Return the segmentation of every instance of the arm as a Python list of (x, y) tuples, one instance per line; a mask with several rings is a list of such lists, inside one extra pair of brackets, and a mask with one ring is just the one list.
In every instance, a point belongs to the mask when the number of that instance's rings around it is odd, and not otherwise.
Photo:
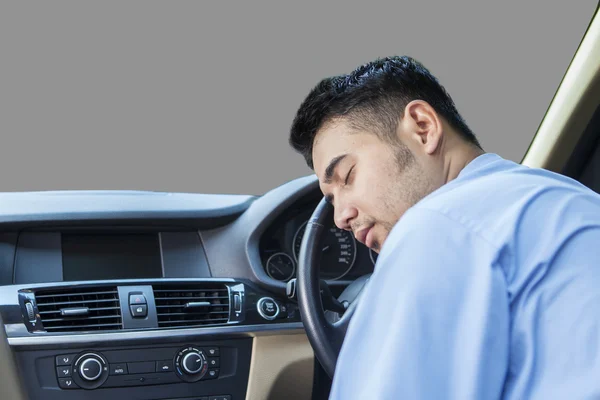
[(509, 314), (507, 290), (502, 268), (496, 262), (498, 252), (496, 248), (460, 224), (437, 212), (414, 209), (405, 215), (389, 237), (368, 286), (350, 326), (339, 358), (331, 394), (332, 399), (474, 399), (497, 399), (501, 395), (508, 363), (509, 345)]

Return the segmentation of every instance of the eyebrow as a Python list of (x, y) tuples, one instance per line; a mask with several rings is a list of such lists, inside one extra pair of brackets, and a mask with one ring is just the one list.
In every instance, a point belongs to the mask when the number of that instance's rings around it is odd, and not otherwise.
[(325, 171), (324, 182), (324, 183), (329, 184), (331, 183), (335, 169), (337, 166), (348, 154), (342, 154), (332, 159), (327, 167)]

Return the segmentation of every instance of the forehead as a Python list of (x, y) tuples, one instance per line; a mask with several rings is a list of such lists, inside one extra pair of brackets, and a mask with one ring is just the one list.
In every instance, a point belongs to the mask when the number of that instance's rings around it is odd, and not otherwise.
[(342, 155), (352, 156), (357, 154), (371, 142), (375, 141), (377, 136), (372, 133), (364, 132), (354, 129), (347, 123), (343, 121), (331, 122), (320, 129), (315, 137), (312, 151), (314, 170), (321, 181), (329, 164), (332, 160)]

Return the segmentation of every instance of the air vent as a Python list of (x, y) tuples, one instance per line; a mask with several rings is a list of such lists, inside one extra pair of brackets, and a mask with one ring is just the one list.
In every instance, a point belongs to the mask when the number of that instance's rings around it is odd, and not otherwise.
[(93, 287), (91, 288), (78, 288), (43, 290), (37, 291), (35, 295), (36, 303), (44, 328), (48, 332), (64, 332), (110, 330), (122, 329), (122, 322), (117, 287)]
[(183, 327), (226, 324), (229, 320), (229, 291), (226, 285), (222, 284), (200, 283), (202, 284), (166, 284), (153, 286), (159, 327), (162, 328)]

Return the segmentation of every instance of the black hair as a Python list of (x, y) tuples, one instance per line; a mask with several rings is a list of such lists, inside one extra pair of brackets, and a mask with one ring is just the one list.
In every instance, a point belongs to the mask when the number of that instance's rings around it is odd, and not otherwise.
[(480, 148), (479, 142), (458, 112), (452, 99), (437, 79), (419, 61), (407, 56), (392, 56), (378, 59), (363, 65), (348, 74), (331, 77), (322, 80), (312, 89), (299, 108), (292, 124), (289, 140), (290, 146), (303, 155), (309, 167), (313, 169), (312, 151), (314, 139), (318, 131), (326, 124), (341, 117), (357, 129), (370, 129), (388, 139), (395, 138), (398, 121), (403, 115), (404, 109), (409, 102), (419, 99), (425, 101), (459, 133), (464, 139)]

